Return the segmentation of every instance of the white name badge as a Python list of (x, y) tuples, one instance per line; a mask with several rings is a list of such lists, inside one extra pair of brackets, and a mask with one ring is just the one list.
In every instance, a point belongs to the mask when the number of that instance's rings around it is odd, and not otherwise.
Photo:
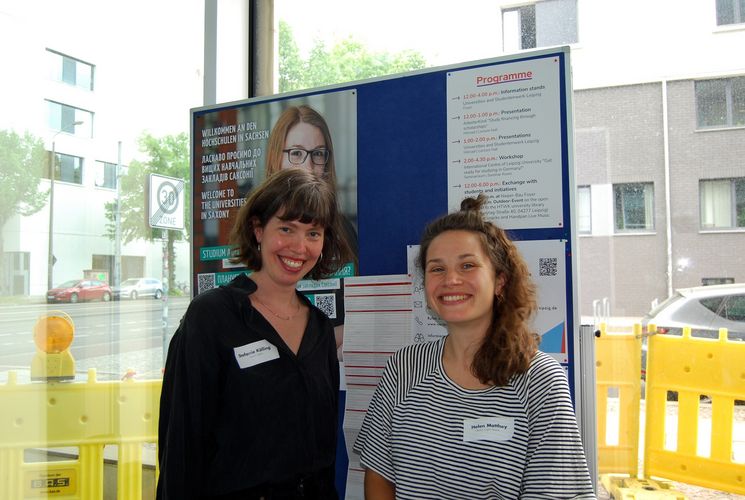
[(468, 419), (464, 419), (464, 442), (484, 440), (491, 441), (504, 441), (509, 440), (513, 437), (514, 429), (514, 418), (506, 417), (483, 417), (485, 418)]
[(273, 360), (279, 358), (278, 348), (266, 340), (261, 340), (234, 348), (234, 354), (240, 368), (243, 369)]

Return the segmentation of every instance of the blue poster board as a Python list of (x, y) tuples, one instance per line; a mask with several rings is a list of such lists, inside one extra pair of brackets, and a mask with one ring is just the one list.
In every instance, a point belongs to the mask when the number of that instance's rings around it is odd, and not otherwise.
[[(561, 47), (298, 92), (192, 109), (193, 237), (193, 290), (198, 291), (220, 284), (239, 272), (225, 263), (227, 238), (236, 209), (229, 201), (244, 195), (265, 176), (269, 133), (282, 112), (290, 106), (311, 105), (325, 117), (331, 132), (342, 210), (356, 231), (358, 252), (357, 274), (363, 276), (407, 274), (407, 246), (417, 244), (425, 224), (456, 206), (461, 194), (488, 190), (494, 198), (494, 212), (507, 218), (494, 220), (536, 255), (541, 275), (561, 269), (560, 293), (538, 298), (540, 303), (561, 297), (552, 307), (560, 319), (546, 325), (541, 349), (554, 355), (566, 368), (574, 391), (577, 362), (575, 350), (579, 333), (576, 285), (576, 237), (573, 218), (574, 185), (569, 48)], [(548, 258), (541, 257), (541, 241), (551, 247)], [(528, 216), (532, 207), (542, 218)], [(546, 150), (539, 155), (532, 154), (542, 147)]]

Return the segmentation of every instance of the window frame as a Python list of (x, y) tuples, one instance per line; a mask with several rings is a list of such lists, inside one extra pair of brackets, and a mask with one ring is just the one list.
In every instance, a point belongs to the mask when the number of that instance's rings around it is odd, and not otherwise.
[[(85, 158), (79, 156), (58, 152), (60, 151), (55, 151), (54, 174), (54, 182), (60, 182), (82, 186), (84, 178)], [(63, 170), (63, 159), (71, 158), (73, 162), (73, 170), (72, 180), (69, 178), (63, 178), (62, 174)], [(79, 174), (78, 176), (74, 175), (76, 160), (80, 160), (77, 162), (79, 166), (78, 169)], [(50, 172), (46, 171), (44, 177), (48, 179), (50, 178)], [(75, 179), (79, 176), (79, 182)]]
[[(577, 44), (579, 39), (578, 8), (578, 0), (540, 0), (520, 5), (509, 6), (501, 9), (502, 45), (503, 52), (508, 52), (541, 48), (558, 45)], [(542, 19), (552, 17), (551, 7), (547, 7), (545, 10), (537, 5), (542, 4), (546, 6), (553, 4), (560, 6), (564, 2), (573, 4), (573, 17), (568, 14), (556, 24), (561, 25), (572, 23), (573, 33), (566, 33), (554, 32), (546, 28), (547, 24), (540, 24)], [(506, 28), (510, 23), (514, 25), (516, 20), (507, 20), (506, 16), (516, 12), (517, 31)], [(546, 34), (551, 38), (558, 36), (558, 40), (545, 41)], [(517, 40), (508, 42), (508, 36), (516, 36)], [(527, 24), (533, 28), (529, 31), (525, 29)], [(565, 35), (572, 39), (563, 39)]]
[[(580, 235), (588, 235), (592, 234), (592, 190), (590, 185), (577, 185), (577, 233)], [(583, 198), (581, 193), (586, 193), (586, 203), (583, 203)], [(583, 226), (582, 219), (587, 220), (587, 225)], [(587, 213), (582, 213), (586, 210)]]
[[(46, 49), (50, 56), (59, 58), (62, 65), (61, 71), (55, 71), (50, 75), (52, 80), (88, 91), (93, 92), (95, 83), (95, 65), (74, 57), (68, 55), (50, 48)], [(65, 67), (66, 63), (74, 65), (74, 82), (65, 77)], [(78, 77), (79, 72), (77, 67), (84, 67), (88, 69), (88, 81), (83, 80), (81, 81)], [(55, 64), (54, 69), (57, 69)]]
[[(100, 160), (96, 160), (96, 169), (94, 181), (94, 185), (96, 188), (116, 190), (118, 179), (117, 170), (118, 164)], [(107, 183), (107, 179), (112, 181), (111, 184)], [(99, 171), (103, 174), (99, 178)], [(101, 179), (101, 183), (99, 183), (99, 179)]]
[[(745, 23), (745, 3), (741, 0), (715, 0), (715, 8), (716, 26), (730, 26)], [(725, 6), (731, 7), (732, 17), (732, 22), (723, 22), (721, 14)]]
[[(614, 205), (613, 212), (613, 226), (615, 234), (651, 233), (655, 232), (655, 222), (654, 183), (645, 181), (643, 182), (632, 182), (616, 183), (612, 184)], [(619, 194), (623, 195), (621, 189), (638, 186), (643, 188), (642, 194), (643, 200), (642, 206), (644, 210), (645, 227), (626, 227), (630, 224), (627, 221), (626, 198), (622, 196), (620, 208), (619, 206)], [(619, 207), (623, 215), (622, 219), (619, 221)], [(645, 221), (649, 221), (648, 225)], [(623, 226), (619, 225), (623, 222)], [(630, 211), (633, 208), (629, 207)]]
[[(745, 230), (745, 177), (733, 177), (731, 178), (699, 179), (699, 226), (702, 231), (722, 231)], [(711, 185), (713, 188), (716, 183), (722, 184), (727, 183), (729, 184), (727, 191), (729, 197), (727, 201), (729, 222), (728, 225), (717, 225), (715, 219), (709, 224), (705, 224), (705, 209), (709, 213), (716, 211), (715, 200), (708, 201), (704, 198), (711, 189), (704, 189), (704, 185)], [(738, 186), (741, 193), (740, 199), (738, 201)], [(716, 219), (716, 214), (713, 214), (708, 216)], [(738, 215), (738, 204), (742, 207)], [(710, 196), (714, 197), (717, 193), (711, 193)]]
[[(696, 116), (696, 130), (712, 130), (728, 128), (738, 128), (745, 127), (745, 113), (740, 119), (740, 123), (735, 123), (735, 109), (741, 101), (745, 102), (745, 75), (740, 75), (722, 78), (696, 80), (694, 83), (694, 93)], [(704, 111), (703, 106), (705, 104), (702, 100), (705, 96), (702, 95), (704, 91), (703, 85), (712, 83), (721, 81), (724, 85), (724, 102), (713, 103), (723, 105), (724, 123), (706, 124), (702, 121), (708, 117), (703, 115)], [(734, 84), (741, 80), (737, 93), (733, 90)]]
[[(47, 120), (50, 130), (58, 132), (64, 132), (74, 136), (89, 138), (93, 138), (93, 127), (94, 113), (88, 110), (50, 99), (45, 99), (47, 106)], [(69, 115), (70, 109), (73, 113), (72, 117), (68, 116), (65, 118), (62, 113), (66, 111)], [(55, 106), (59, 108), (59, 112), (54, 112)], [(75, 125), (76, 121), (82, 121), (82, 123)], [(55, 117), (59, 114), (59, 122)]]

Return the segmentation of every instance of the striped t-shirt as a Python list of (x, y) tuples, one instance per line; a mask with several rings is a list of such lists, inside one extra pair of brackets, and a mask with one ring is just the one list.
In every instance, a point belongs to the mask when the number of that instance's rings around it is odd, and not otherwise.
[(513, 376), (507, 386), (476, 390), (463, 389), (446, 376), (441, 360), (444, 343), (443, 339), (437, 341), (407, 346), (390, 358), (375, 393), (354, 446), (362, 465), (373, 470), (395, 484), (397, 498), (404, 499), (595, 499), (583, 451), (564, 370), (554, 359), (542, 352), (537, 352), (526, 373)]

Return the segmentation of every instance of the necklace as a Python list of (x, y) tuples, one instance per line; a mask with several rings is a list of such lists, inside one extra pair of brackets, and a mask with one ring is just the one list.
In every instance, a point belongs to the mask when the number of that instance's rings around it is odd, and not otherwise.
[(296, 310), (293, 314), (289, 315), (281, 315), (277, 313), (265, 303), (258, 298), (254, 296), (253, 298), (259, 303), (263, 306), (272, 314), (276, 317), (282, 320), (287, 321), (291, 320), (298, 314), (300, 310), (300, 306), (299, 301), (296, 305)]

